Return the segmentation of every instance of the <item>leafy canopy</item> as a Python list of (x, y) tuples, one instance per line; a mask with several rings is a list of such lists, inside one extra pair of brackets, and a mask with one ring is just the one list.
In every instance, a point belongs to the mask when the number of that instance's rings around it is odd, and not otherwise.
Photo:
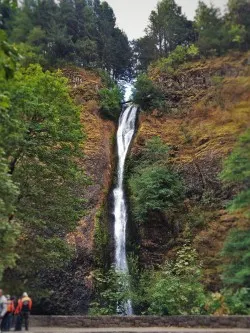
[(60, 267), (65, 264), (70, 257), (71, 250), (65, 239), (66, 234), (73, 230), (83, 213), (81, 196), (79, 188), (86, 184), (86, 179), (82, 171), (77, 168), (77, 161), (81, 156), (81, 145), (84, 138), (80, 121), (79, 109), (74, 105), (70, 97), (66, 79), (62, 77), (60, 72), (56, 73), (44, 72), (39, 65), (32, 65), (26, 69), (20, 69), (12, 80), (5, 82), (4, 88), (8, 93), (10, 105), (6, 113), (6, 119), (2, 126), (1, 137), (2, 148), (8, 161), (8, 169), (14, 183), (18, 185), (20, 194), (16, 203), (15, 219), (20, 224), (22, 241), (18, 244), (17, 252), (21, 258), (14, 275), (17, 280), (21, 275), (27, 277), (20, 280), (29, 285), (30, 280), (39, 279), (39, 273), (44, 269)]

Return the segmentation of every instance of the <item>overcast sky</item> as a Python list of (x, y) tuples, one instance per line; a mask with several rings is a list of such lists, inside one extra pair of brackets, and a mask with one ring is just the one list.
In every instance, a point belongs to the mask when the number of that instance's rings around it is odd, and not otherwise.
[[(159, 0), (105, 0), (110, 4), (113, 9), (117, 19), (117, 24), (121, 29), (125, 31), (128, 36), (130, 40), (138, 38), (144, 36), (144, 29), (146, 28), (148, 20), (150, 13), (155, 7), (158, 1)], [(197, 8), (198, 0), (176, 0), (177, 3), (182, 6), (183, 11), (190, 20), (194, 17), (195, 9)], [(227, 0), (212, 0), (212, 3), (216, 6), (224, 10)], [(209, 0), (204, 0), (209, 4), (211, 1)]]

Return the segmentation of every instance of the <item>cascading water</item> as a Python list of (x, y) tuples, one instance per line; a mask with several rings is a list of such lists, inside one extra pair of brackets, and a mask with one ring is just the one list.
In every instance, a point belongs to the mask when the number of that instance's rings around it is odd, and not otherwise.
[[(115, 238), (115, 267), (118, 272), (128, 273), (128, 267), (126, 253), (126, 237), (127, 215), (127, 209), (125, 199), (123, 183), (124, 177), (124, 169), (127, 153), (135, 131), (136, 117), (138, 108), (135, 106), (128, 106), (121, 115), (119, 121), (119, 125), (117, 133), (118, 161), (117, 181), (117, 185), (114, 191), (114, 206), (115, 228), (114, 232)], [(124, 311), (126, 315), (132, 315), (133, 311), (131, 301), (127, 301), (124, 305)]]

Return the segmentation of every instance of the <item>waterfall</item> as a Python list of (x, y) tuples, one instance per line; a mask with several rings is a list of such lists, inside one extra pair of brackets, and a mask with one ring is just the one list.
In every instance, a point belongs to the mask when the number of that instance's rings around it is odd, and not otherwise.
[[(134, 134), (135, 130), (136, 117), (138, 108), (135, 106), (128, 106), (123, 112), (120, 117), (119, 121), (119, 125), (117, 133), (118, 164), (117, 175), (117, 185), (114, 191), (114, 211), (115, 225), (114, 229), (115, 241), (115, 267), (118, 272), (128, 272), (128, 267), (126, 255), (126, 237), (127, 215), (127, 209), (125, 199), (123, 182), (124, 180), (124, 170), (125, 162), (128, 150)], [(132, 315), (132, 304), (129, 300), (125, 305), (124, 303), (125, 314)]]

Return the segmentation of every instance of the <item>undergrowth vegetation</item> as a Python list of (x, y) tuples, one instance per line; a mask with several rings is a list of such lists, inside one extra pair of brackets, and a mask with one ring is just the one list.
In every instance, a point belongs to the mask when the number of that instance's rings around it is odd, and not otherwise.
[(137, 158), (131, 159), (129, 165), (131, 169), (128, 183), (130, 192), (130, 197), (132, 205), (132, 211), (135, 221), (142, 223), (146, 222), (150, 223), (150, 215), (157, 213), (166, 214), (171, 210), (178, 209), (178, 204), (182, 201), (183, 186), (178, 174), (172, 170), (168, 162), (168, 147), (163, 143), (159, 137), (154, 137), (146, 143), (145, 148)]

